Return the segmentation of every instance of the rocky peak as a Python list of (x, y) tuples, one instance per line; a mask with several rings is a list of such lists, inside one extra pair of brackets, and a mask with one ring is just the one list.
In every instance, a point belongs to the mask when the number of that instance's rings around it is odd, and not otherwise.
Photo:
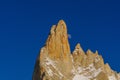
[(98, 54), (98, 52), (97, 50), (94, 54), (89, 48), (85, 53), (79, 43), (76, 46), (72, 54), (70, 48), (70, 46), (68, 40), (67, 28), (65, 22), (62, 20), (60, 20), (57, 25), (53, 25), (50, 31), (50, 33), (46, 42), (45, 46), (42, 47), (40, 51), (39, 55), (36, 61), (35, 67), (33, 75), (33, 79), (31, 80), (120, 80), (120, 74), (119, 74), (111, 69), (108, 63), (106, 64), (104, 64), (104, 61), (101, 55)]
[[(75, 46), (75, 50), (73, 50), (77, 52), (78, 50), (78, 54), (85, 54), (85, 53), (80, 45), (80, 43), (79, 43)], [(73, 53), (74, 55), (74, 52)]]
[(60, 20), (57, 25), (53, 25), (51, 29), (50, 34), (47, 40), (46, 45), (47, 46), (45, 46), (48, 51), (48, 55), (52, 58), (60, 59), (64, 60), (62, 59), (67, 59), (68, 61), (68, 57), (70, 54), (70, 48), (68, 40), (68, 37), (66, 25), (64, 21), (62, 20)]

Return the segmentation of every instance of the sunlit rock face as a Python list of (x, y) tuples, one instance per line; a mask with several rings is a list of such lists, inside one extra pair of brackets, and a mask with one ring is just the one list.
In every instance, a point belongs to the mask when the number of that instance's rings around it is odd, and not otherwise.
[(33, 76), (32, 80), (120, 80), (120, 74), (117, 73), (111, 69), (108, 63), (104, 64), (104, 63), (103, 59), (101, 55), (99, 55), (97, 51), (94, 53), (90, 50), (89, 50), (86, 52), (85, 53), (79, 43), (76, 46), (73, 52), (70, 51), (70, 46), (68, 40), (67, 28), (65, 22), (62, 20), (60, 20), (57, 25), (53, 25), (50, 31), (50, 35), (49, 33), (48, 38), (46, 41), (45, 46), (43, 46), (40, 50), (40, 52), (38, 58), (37, 58), (33, 74)]

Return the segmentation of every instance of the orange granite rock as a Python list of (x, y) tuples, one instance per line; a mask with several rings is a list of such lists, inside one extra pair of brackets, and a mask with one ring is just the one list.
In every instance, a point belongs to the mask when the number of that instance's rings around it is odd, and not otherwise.
[(101, 55), (98, 54), (98, 51), (94, 52), (96, 53), (92, 52), (89, 48), (86, 53), (84, 51), (80, 45), (79, 42), (76, 46), (73, 52), (71, 54), (70, 47), (68, 39), (67, 28), (65, 22), (62, 20), (60, 20), (57, 25), (53, 25), (48, 36), (48, 38), (45, 44), (46, 45), (42, 47), (39, 54), (38, 58), (37, 58), (33, 74), (32, 80), (120, 80), (120, 74), (119, 74), (111, 69), (109, 65), (104, 63), (104, 61)]

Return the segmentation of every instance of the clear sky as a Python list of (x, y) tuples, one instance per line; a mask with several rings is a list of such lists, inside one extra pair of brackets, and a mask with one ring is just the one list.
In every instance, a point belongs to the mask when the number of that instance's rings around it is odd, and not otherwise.
[(56, 23), (61, 19), (65, 20), (66, 23), (68, 28), (68, 33), (71, 34), (71, 39), (69, 39), (70, 44), (71, 46), (72, 51), (73, 50), (75, 45), (79, 42), (85, 51), (89, 48), (90, 49), (94, 52), (97, 50), (99, 51), (99, 54), (101, 54), (106, 62), (108, 62), (112, 68), (113, 69), (119, 72), (120, 72), (120, 19), (120, 2), (116, 0), (0, 0), (0, 80), (31, 80), (34, 67), (35, 61), (39, 52), (39, 50), (44, 44), (48, 36), (49, 31), (51, 26)]

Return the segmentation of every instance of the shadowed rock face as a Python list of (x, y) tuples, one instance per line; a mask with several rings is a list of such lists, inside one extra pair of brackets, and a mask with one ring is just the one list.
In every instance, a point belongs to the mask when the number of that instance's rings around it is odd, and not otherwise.
[(86, 52), (84, 52), (79, 43), (76, 45), (75, 49), (71, 54), (70, 47), (68, 40), (67, 28), (65, 22), (62, 20), (60, 20), (57, 25), (53, 25), (50, 31), (50, 33), (46, 42), (45, 46), (42, 47), (40, 51), (39, 55), (36, 61), (35, 67), (33, 75), (32, 80), (120, 80), (120, 75), (112, 70), (107, 62), (107, 64), (104, 64), (104, 62), (102, 56), (98, 55), (98, 54), (97, 50), (94, 54), (91, 50), (89, 50)]

